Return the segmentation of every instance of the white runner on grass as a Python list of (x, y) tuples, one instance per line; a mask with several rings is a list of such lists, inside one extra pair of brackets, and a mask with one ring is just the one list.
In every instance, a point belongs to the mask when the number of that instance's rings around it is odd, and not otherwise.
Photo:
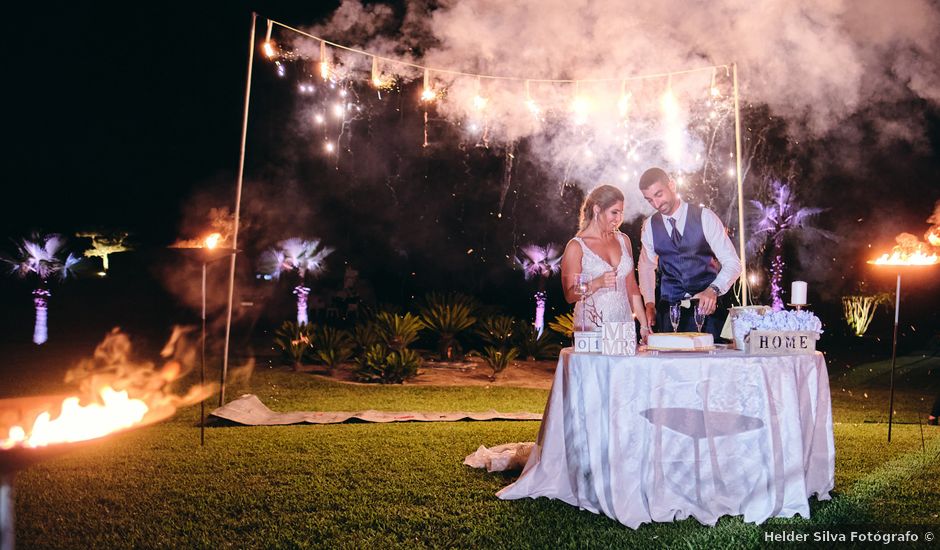
[(466, 420), (482, 421), (491, 420), (542, 420), (542, 414), (525, 412), (505, 413), (492, 410), (480, 412), (457, 411), (453, 412), (418, 412), (414, 411), (396, 412), (371, 410), (347, 412), (343, 411), (333, 412), (307, 411), (279, 412), (273, 411), (263, 404), (257, 396), (252, 394), (246, 394), (212, 411), (211, 416), (250, 426), (303, 424), (329, 424), (346, 422), (353, 419), (366, 422), (384, 423), (393, 422), (450, 422)]

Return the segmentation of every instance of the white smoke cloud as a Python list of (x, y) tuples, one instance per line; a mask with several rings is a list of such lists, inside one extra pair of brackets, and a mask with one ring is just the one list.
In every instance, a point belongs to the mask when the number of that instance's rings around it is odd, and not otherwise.
[[(874, 106), (918, 97), (936, 103), (940, 98), (940, 63), (934, 52), (940, 50), (940, 8), (929, 0), (771, 0), (754, 2), (746, 0), (646, 0), (627, 3), (613, 0), (407, 1), (403, 17), (386, 6), (345, 0), (327, 22), (308, 30), (313, 34), (379, 54), (436, 68), (513, 78), (484, 79), (432, 72), (432, 85), (447, 89), (447, 97), (436, 106), (438, 114), (488, 132), (489, 139), (505, 141), (530, 138), (533, 150), (565, 181), (593, 186), (601, 181), (621, 186), (634, 203), (640, 202), (633, 172), (657, 163), (675, 172), (699, 169), (706, 144), (686, 130), (676, 133), (677, 152), (664, 145), (659, 100), (669, 84), (681, 104), (678, 125), (695, 125), (700, 113), (689, 113), (689, 106), (707, 97), (714, 73), (707, 71), (651, 80), (617, 80), (737, 62), (742, 102), (767, 104), (775, 116), (785, 117), (798, 136), (823, 136), (834, 130), (844, 133), (848, 117)], [(919, 129), (889, 113), (874, 112), (877, 127), (890, 139), (919, 140)], [(570, 107), (578, 94), (591, 98), (593, 109), (577, 117)], [(421, 75), (415, 70), (384, 63), (381, 70), (410, 79)], [(293, 46), (313, 59), (319, 57), (319, 43), (299, 40)], [(625, 119), (616, 112), (623, 91), (631, 93), (631, 112)], [(348, 66), (371, 66), (371, 59), (336, 53)], [(524, 79), (571, 79), (581, 83), (529, 83), (527, 94)], [(725, 99), (729, 91), (727, 71), (718, 70)], [(477, 94), (488, 99), (482, 111), (473, 106)], [(539, 106), (539, 115), (532, 114), (527, 98)], [(587, 82), (593, 79), (614, 79), (606, 82)]]

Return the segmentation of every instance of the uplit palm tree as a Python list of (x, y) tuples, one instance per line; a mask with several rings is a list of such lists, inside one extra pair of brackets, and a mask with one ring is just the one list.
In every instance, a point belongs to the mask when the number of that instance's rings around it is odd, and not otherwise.
[(48, 289), (48, 281), (56, 277), (62, 280), (73, 274), (73, 269), (79, 258), (64, 250), (65, 238), (57, 234), (40, 235), (36, 234), (17, 243), (17, 255), (11, 259), (4, 260), (12, 266), (11, 272), (23, 278), (33, 273), (38, 280), (36, 289), (33, 290), (34, 302), (36, 312), (35, 319), (33, 342), (40, 345), (48, 340), (47, 320), (47, 305), (51, 293)]
[(279, 242), (276, 247), (267, 251), (262, 255), (260, 268), (262, 272), (270, 275), (277, 279), (284, 271), (296, 271), (299, 281), (293, 292), (297, 297), (297, 324), (308, 324), (307, 305), (307, 297), (311, 289), (305, 285), (307, 275), (315, 276), (325, 271), (324, 260), (334, 249), (327, 247), (321, 247), (319, 239), (305, 240), (298, 238), (292, 238)]
[(542, 334), (544, 326), (544, 315), (547, 294), (545, 289), (547, 280), (551, 275), (560, 271), (560, 263), (562, 256), (562, 250), (558, 245), (551, 243), (546, 246), (529, 245), (522, 247), (522, 255), (514, 258), (516, 267), (522, 270), (526, 281), (537, 277), (538, 289), (535, 295), (536, 306), (535, 321), (534, 325), (538, 335)]
[(752, 216), (751, 224), (751, 236), (748, 241), (748, 249), (752, 254), (765, 249), (768, 243), (772, 246), (771, 275), (771, 292), (772, 306), (774, 310), (783, 309), (783, 301), (781, 296), (783, 272), (785, 267), (783, 249), (786, 239), (797, 237), (803, 232), (813, 233), (831, 240), (837, 240), (836, 235), (828, 231), (809, 226), (809, 218), (817, 215), (826, 210), (822, 208), (802, 207), (795, 201), (790, 185), (775, 180), (772, 184), (772, 198), (767, 204), (755, 200), (751, 201), (756, 210)]

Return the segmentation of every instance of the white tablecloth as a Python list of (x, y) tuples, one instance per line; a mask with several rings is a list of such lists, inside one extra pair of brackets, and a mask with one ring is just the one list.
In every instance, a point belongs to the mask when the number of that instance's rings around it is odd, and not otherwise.
[(834, 445), (828, 377), (823, 355), (748, 356), (738, 351), (723, 351), (715, 355), (664, 353), (654, 356), (617, 357), (572, 353), (569, 347), (561, 353), (537, 441), (518, 481), (498, 492), (500, 499), (548, 496), (608, 516), (632, 528), (651, 521), (665, 522), (692, 517), (710, 526), (722, 515), (743, 515), (745, 521), (760, 523), (771, 517), (809, 516), (809, 496), (827, 499), (834, 485)]

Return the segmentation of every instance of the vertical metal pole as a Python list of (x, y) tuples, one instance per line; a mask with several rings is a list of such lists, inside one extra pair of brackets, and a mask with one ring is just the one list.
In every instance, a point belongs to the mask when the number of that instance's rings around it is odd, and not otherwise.
[(15, 502), (13, 486), (14, 478), (14, 473), (10, 472), (4, 472), (0, 474), (0, 550), (14, 550), (15, 546), (15, 516), (14, 512)]
[(900, 290), (901, 280), (901, 274), (899, 270), (897, 275), (896, 302), (893, 337), (891, 370), (890, 377), (889, 417), (888, 436), (888, 441), (890, 444), (892, 431), (893, 415), (894, 411), (893, 407), (894, 393), (894, 381), (896, 358), (897, 341), (898, 337), (899, 309)]
[(743, 185), (742, 166), (741, 130), (739, 100), (737, 64), (732, 62), (734, 101), (735, 125), (736, 169), (738, 212), (738, 227), (739, 255), (742, 268), (741, 276), (741, 306), (748, 306), (748, 273), (746, 265), (744, 219)]
[(237, 180), (235, 209), (234, 214), (234, 226), (231, 247), (233, 251), (230, 262), (229, 287), (223, 357), (223, 365), (221, 373), (219, 407), (225, 403), (225, 385), (228, 365), (234, 290), (237, 242), (240, 214), (240, 210), (244, 171), (247, 132), (254, 51), (255, 31), (257, 16), (257, 12), (252, 12), (249, 45), (249, 53), (245, 92), (239, 162)]
[[(202, 310), (201, 315), (202, 323), (201, 352), (201, 364), (200, 383), (202, 387), (205, 387), (206, 377), (206, 343), (207, 337), (206, 290), (207, 268), (207, 259), (202, 262)], [(201, 446), (205, 446), (205, 399), (200, 400), (200, 442)]]

